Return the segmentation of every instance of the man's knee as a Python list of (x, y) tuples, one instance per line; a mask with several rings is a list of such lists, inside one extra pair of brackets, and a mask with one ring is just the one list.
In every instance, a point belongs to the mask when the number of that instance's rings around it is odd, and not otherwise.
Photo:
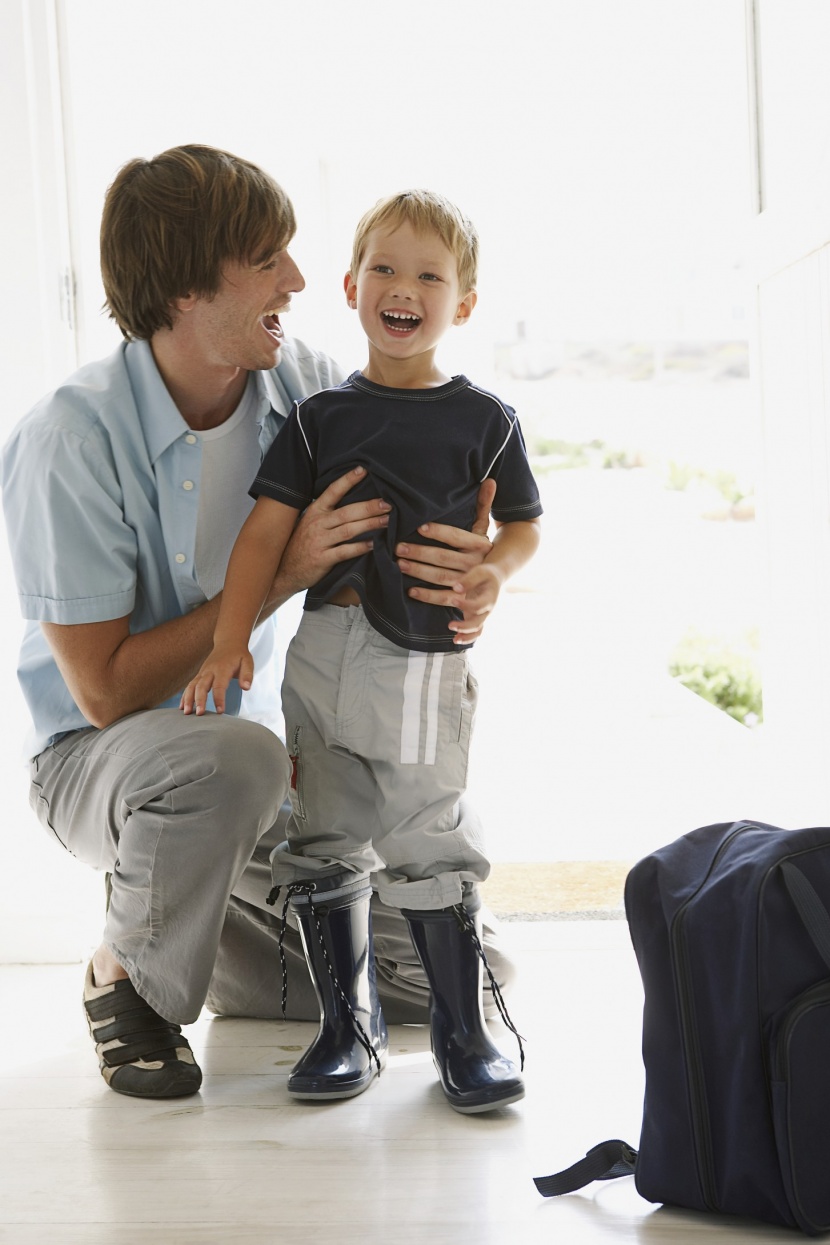
[(262, 725), (243, 719), (210, 715), (193, 721), (197, 728), (168, 742), (164, 756), (175, 779), (170, 811), (174, 813), (194, 812), (198, 808), (228, 827), (238, 826), (241, 833), (251, 833), (255, 842), (274, 822), (287, 792), (290, 764), (285, 748), (276, 735)]
[(239, 718), (222, 718), (217, 716), (217, 728), (207, 733), (202, 758), (215, 776), (216, 783), (222, 788), (224, 800), (234, 807), (241, 808), (254, 802), (263, 802), (273, 811), (269, 822), (274, 820), (287, 793), (290, 773), (290, 762), (285, 747), (274, 733), (260, 724)]

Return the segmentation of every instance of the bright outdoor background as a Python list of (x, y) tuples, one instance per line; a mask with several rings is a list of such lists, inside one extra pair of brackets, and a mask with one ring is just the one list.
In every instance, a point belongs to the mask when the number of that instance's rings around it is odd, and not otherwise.
[[(443, 365), (497, 391), (519, 411), (546, 505), (543, 551), (506, 596), (474, 656), (483, 694), (470, 791), (483, 810), (494, 860), (630, 859), (704, 821), (759, 814), (761, 588), (754, 517), (756, 420), (749, 363), (751, 328), (745, 249), (751, 215), (743, 0), (545, 0), (423, 0), (415, 7), (380, 3), (172, 0), (65, 0), (65, 108), (83, 362), (115, 347), (119, 335), (101, 315), (96, 235), (105, 188), (122, 162), (188, 141), (222, 146), (263, 165), (287, 187), (297, 210), (299, 229), (293, 251), (308, 281), (286, 326), (351, 367), (365, 362), (356, 317), (345, 308), (341, 285), (356, 220), (380, 195), (409, 186), (429, 186), (455, 198), (479, 226), (483, 255), (478, 307), (468, 328), (448, 334)], [(731, 717), (680, 685), (678, 674), (730, 709)], [(61, 883), (87, 895), (77, 867)]]

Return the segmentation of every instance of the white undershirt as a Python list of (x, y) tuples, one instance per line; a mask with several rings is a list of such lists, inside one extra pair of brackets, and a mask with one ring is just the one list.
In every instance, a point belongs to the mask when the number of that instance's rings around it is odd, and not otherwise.
[(247, 493), (260, 467), (259, 429), (255, 418), (257, 391), (252, 374), (239, 404), (229, 419), (216, 428), (197, 433), (202, 443), (201, 482), (195, 546), (195, 567), (196, 579), (206, 598), (211, 599), (223, 588), (229, 557), (238, 532), (255, 502)]

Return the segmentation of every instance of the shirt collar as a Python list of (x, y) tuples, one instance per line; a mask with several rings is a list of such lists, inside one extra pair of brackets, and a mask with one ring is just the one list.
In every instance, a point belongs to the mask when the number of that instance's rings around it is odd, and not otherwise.
[(264, 371), (255, 373), (260, 402), (257, 417), (261, 426), (268, 413), (272, 410), (283, 417), (287, 416), (293, 404), (292, 400), (282, 386), (278, 369), (270, 371)]
[[(174, 441), (191, 430), (176, 406), (160, 375), (149, 341), (129, 341), (126, 347), (126, 364), (151, 462), (155, 463)], [(281, 390), (275, 372), (269, 371), (254, 372), (257, 396), (256, 420), (261, 429), (272, 410), (283, 416), (287, 415), (292, 403)]]
[(171, 444), (190, 430), (175, 404), (160, 375), (148, 341), (128, 341), (125, 352), (126, 364), (151, 463), (156, 462)]

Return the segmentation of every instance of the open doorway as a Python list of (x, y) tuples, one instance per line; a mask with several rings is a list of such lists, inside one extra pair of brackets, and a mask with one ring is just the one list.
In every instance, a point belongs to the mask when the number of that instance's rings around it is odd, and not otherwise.
[(190, 140), (225, 147), (262, 164), (287, 186), (301, 223), (293, 251), (308, 281), (289, 328), (352, 367), (363, 362), (359, 328), (343, 305), (340, 284), (356, 219), (378, 196), (408, 185), (428, 185), (459, 201), (482, 235), (483, 272), (474, 322), (447, 342), (446, 366), (500, 393), (519, 412), (548, 506), (542, 553), (507, 595), (475, 654), (483, 695), (471, 773), (471, 796), (482, 808), (497, 865), (628, 860), (702, 821), (742, 815), (755, 781), (760, 712), (757, 694), (740, 721), (681, 685), (674, 673), (709, 645), (757, 685), (758, 570), (752, 499), (755, 480), (745, 250), (750, 215), (743, 2), (734, 0), (668, 6), (656, 0), (510, 5), (424, 0), (417, 19), (371, 0), (355, 11), (321, 0), (300, 7), (246, 0), (232, 10), (215, 2), (144, 0), (140, 8), (89, 0), (61, 5), (66, 134), (78, 295), (78, 342), (82, 362), (113, 349), (118, 334), (101, 316), (96, 235), (104, 191), (121, 162)]

